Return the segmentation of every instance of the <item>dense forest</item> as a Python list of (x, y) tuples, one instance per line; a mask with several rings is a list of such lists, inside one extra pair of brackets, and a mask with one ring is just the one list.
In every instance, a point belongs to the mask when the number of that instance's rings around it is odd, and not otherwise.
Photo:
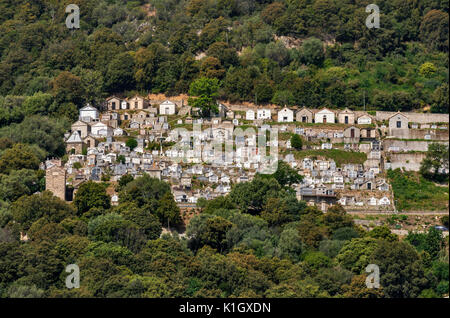
[[(72, 205), (60, 200), (45, 190), (45, 173), (38, 165), (47, 158), (65, 156), (63, 135), (78, 116), (78, 110), (88, 102), (97, 106), (109, 95), (131, 96), (135, 94), (163, 93), (169, 96), (189, 93), (195, 80), (206, 78), (218, 83), (218, 99), (235, 102), (357, 109), (448, 112), (448, 0), (378, 0), (381, 13), (379, 30), (365, 27), (367, 1), (341, 0), (135, 0), (1, 0), (0, 5), (0, 195), (0, 297), (394, 297), (439, 297), (449, 293), (448, 240), (432, 227), (422, 234), (410, 234), (402, 241), (384, 225), (364, 232), (339, 205), (324, 213), (297, 200), (289, 185), (292, 181), (292, 172), (282, 164), (273, 176), (258, 176), (251, 182), (235, 185), (228, 196), (199, 203), (202, 213), (193, 218), (182, 235), (162, 234), (163, 227), (182, 231), (182, 216), (166, 183), (144, 176), (137, 179), (124, 175), (118, 185), (119, 205), (111, 207), (105, 184), (88, 182), (81, 186)], [(65, 24), (65, 7), (72, 2), (78, 4), (81, 12), (81, 29), (69, 30)], [(65, 286), (65, 266), (78, 263), (81, 273), (81, 288), (69, 290)], [(382, 289), (367, 289), (365, 267), (371, 263), (379, 265)], [(28, 242), (20, 241), (20, 233), (27, 233)], [(448, 217), (442, 221), (448, 228)]]
[[(411, 233), (402, 241), (385, 226), (378, 226), (367, 232), (355, 224), (339, 205), (330, 208), (326, 214), (298, 200), (289, 186), (291, 173), (285, 165), (281, 165), (273, 176), (257, 176), (253, 181), (236, 185), (228, 196), (199, 203), (203, 212), (191, 219), (184, 236), (162, 234), (162, 223), (175, 230), (181, 222), (180, 212), (173, 199), (168, 184), (145, 175), (136, 179), (126, 175), (119, 182), (120, 205), (112, 207), (103, 183), (87, 182), (81, 186), (72, 205), (67, 204), (46, 191), (33, 195), (23, 195), (10, 204), (3, 203), (0, 213), (0, 294), (4, 297), (351, 297), (374, 298), (439, 297), (448, 293), (449, 281), (447, 242), (440, 232), (432, 227), (425, 234)], [(68, 264), (77, 264), (80, 268), (80, 289), (67, 289), (64, 282), (67, 274), (64, 270)], [(380, 267), (381, 289), (366, 288), (366, 268), (367, 264), (376, 264)], [(17, 182), (18, 176), (27, 177), (29, 188), (33, 184), (30, 170), (11, 171), (9, 183)], [(26, 232), (30, 239), (26, 243), (18, 241), (20, 232)]]
[[(217, 78), (220, 84), (219, 98), (233, 102), (244, 101), (315, 107), (361, 108), (381, 110), (421, 110), (448, 113), (448, 0), (381, 0), (376, 3), (380, 9), (380, 28), (367, 29), (365, 7), (371, 1), (337, 0), (158, 0), (142, 1), (106, 0), (34, 0), (30, 1), (4, 0), (0, 5), (0, 126), (21, 122), (25, 115), (34, 114), (76, 118), (76, 109), (88, 102), (98, 105), (107, 95), (118, 94), (128, 96), (138, 93), (164, 93), (168, 96), (188, 92), (191, 82), (200, 77)], [(70, 3), (79, 4), (81, 16), (81, 29), (69, 30), (65, 24), (65, 8)]]

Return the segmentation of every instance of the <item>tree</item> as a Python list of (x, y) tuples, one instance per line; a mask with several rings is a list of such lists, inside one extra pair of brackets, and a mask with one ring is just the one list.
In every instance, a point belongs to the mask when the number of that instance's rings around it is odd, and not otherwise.
[[(370, 265), (370, 258), (377, 247), (378, 249), (378, 241), (373, 238), (355, 238), (346, 243), (341, 250), (337, 256), (336, 259), (343, 267), (351, 271), (356, 274), (362, 274), (369, 263)], [(378, 265), (378, 263), (373, 263)]]
[(272, 103), (282, 106), (290, 106), (295, 105), (295, 98), (293, 94), (290, 90), (276, 90), (271, 100)]
[(270, 226), (274, 226), (281, 225), (290, 221), (293, 221), (291, 217), (287, 212), (287, 208), (285, 202), (279, 198), (268, 198), (266, 205), (264, 209), (261, 213), (261, 217), (266, 221), (267, 221)]
[(35, 154), (30, 146), (23, 144), (16, 144), (11, 148), (6, 150), (1, 154), (0, 159), (0, 173), (9, 173), (13, 170), (28, 169), (35, 170), (39, 168), (40, 160)]
[(337, 240), (346, 241), (350, 240), (354, 238), (358, 238), (360, 236), (354, 227), (341, 227), (333, 231), (332, 238), (333, 240)]
[(120, 92), (132, 89), (135, 84), (135, 80), (132, 71), (134, 67), (134, 60), (132, 56), (127, 51), (118, 55), (111, 62), (108, 66), (105, 78), (106, 78), (105, 84), (107, 89), (109, 93)]
[(132, 150), (137, 147), (138, 143), (137, 143), (136, 139), (132, 138), (129, 138), (126, 142), (126, 146), (130, 148), (130, 150)]
[(321, 42), (318, 38), (310, 38), (306, 40), (302, 43), (301, 49), (301, 53), (302, 59), (306, 64), (310, 64), (318, 66), (321, 66), (324, 60), (324, 55), (325, 57), (322, 40)]
[(159, 218), (162, 224), (167, 224), (169, 228), (171, 223), (177, 225), (182, 222), (180, 214), (180, 210), (176, 204), (174, 200), (173, 196), (171, 192), (166, 192), (160, 200), (158, 209), (156, 210), (156, 214)]
[(297, 134), (293, 134), (290, 141), (291, 141), (291, 145), (294, 149), (299, 150), (301, 150), (303, 146), (303, 142), (301, 137)]
[(159, 238), (162, 231), (161, 223), (158, 218), (158, 217), (151, 213), (151, 211), (146, 211), (145, 209), (137, 207), (135, 203), (126, 203), (118, 206), (114, 209), (114, 212), (118, 213), (126, 219), (131, 221), (138, 225), (142, 229), (143, 229), (149, 240), (150, 239), (155, 239)]
[(9, 175), (0, 175), (0, 200), (3, 200), (13, 202), (23, 195), (29, 195), (39, 190), (40, 186), (38, 174), (36, 172), (31, 170), (22, 169), (20, 170), (15, 170), (11, 171)]
[(397, 235), (393, 234), (389, 228), (385, 225), (383, 226), (377, 226), (375, 227), (369, 232), (367, 234), (368, 237), (372, 237), (376, 239), (380, 239), (392, 242), (394, 241), (398, 241), (398, 239)]
[(272, 42), (267, 45), (265, 49), (265, 57), (266, 57), (276, 62), (281, 66), (283, 66), (288, 65), (290, 61), (290, 57), (289, 52), (280, 40), (277, 42)]
[(425, 77), (428, 78), (432, 77), (437, 70), (435, 65), (433, 63), (429, 62), (426, 62), (422, 64), (419, 69), (419, 73), (420, 75)]
[(47, 93), (38, 92), (31, 96), (27, 97), (24, 102), (23, 106), (25, 109), (27, 114), (38, 114), (45, 115), (48, 113), (53, 102), (53, 97), (51, 94)]
[(225, 68), (228, 68), (233, 65), (233, 66), (237, 65), (239, 61), (236, 52), (234, 48), (230, 48), (225, 42), (216, 42), (209, 46), (209, 47), (207, 51), (207, 55), (211, 57), (217, 58), (220, 62)]
[(320, 243), (319, 247), (319, 251), (323, 252), (327, 257), (331, 258), (335, 258), (346, 242), (342, 240), (332, 239), (334, 240), (322, 240)]
[(241, 211), (253, 214), (258, 214), (262, 211), (270, 197), (274, 197), (281, 196), (280, 193), (282, 189), (279, 183), (273, 178), (269, 178), (258, 175), (251, 182), (235, 184), (229, 195), (231, 202), (235, 204)]
[(287, 228), (280, 234), (280, 239), (278, 245), (279, 255), (283, 257), (289, 257), (292, 261), (297, 262), (300, 260), (300, 256), (302, 252), (303, 248), (300, 237), (298, 231), (294, 228)]
[(325, 267), (326, 268), (320, 268), (317, 273), (316, 277), (313, 279), (320, 285), (321, 289), (326, 291), (331, 296), (340, 295), (343, 291), (343, 286), (350, 283), (352, 277), (352, 273), (340, 267), (329, 268)]
[(350, 284), (342, 286), (343, 296), (347, 298), (384, 298), (383, 289), (381, 288), (368, 288), (366, 284), (366, 273), (361, 275), (357, 275), (353, 277)]
[(369, 259), (370, 263), (378, 265), (380, 269), (380, 284), (383, 288), (384, 294), (390, 298), (413, 298), (418, 297), (423, 289), (427, 287), (428, 281), (424, 273), (421, 261), (418, 254), (411, 245), (405, 242), (396, 242), (379, 241), (377, 248), (373, 252)]
[[(31, 146), (35, 155), (41, 160), (44, 160), (47, 156), (62, 157), (65, 153), (64, 135), (70, 127), (69, 122), (64, 119), (58, 119), (34, 115), (32, 116), (28, 116), (19, 124), (14, 124), (8, 127), (3, 127), (0, 131), (0, 136), (8, 136), (13, 142), (27, 144)], [(46, 151), (41, 155), (42, 150)]]
[(335, 205), (331, 206), (323, 216), (323, 222), (329, 229), (332, 232), (338, 229), (343, 228), (354, 227), (354, 222), (352, 217), (346, 213), (345, 209), (339, 204)]
[(23, 196), (16, 201), (10, 206), (14, 221), (19, 223), (22, 229), (26, 231), (30, 228), (33, 223), (42, 217), (46, 217), (48, 221), (58, 223), (67, 217), (75, 215), (74, 209), (69, 205), (60, 199), (56, 197), (49, 191), (45, 191), (41, 193), (29, 196)]
[(80, 186), (75, 196), (74, 203), (77, 208), (79, 214), (83, 214), (93, 208), (100, 208), (109, 209), (111, 204), (111, 198), (106, 192), (105, 186), (103, 184), (92, 182), (94, 181), (88, 181)]
[(52, 109), (52, 112), (57, 112), (60, 104), (72, 102), (80, 108), (83, 102), (82, 98), (83, 94), (83, 90), (80, 78), (67, 71), (63, 71), (51, 82), (52, 88), (52, 93), (55, 99), (56, 104), (53, 104), (57, 107)]
[(449, 44), (448, 36), (449, 18), (448, 13), (438, 10), (430, 10), (423, 18), (422, 22), (420, 26), (420, 38), (431, 48), (440, 50), (448, 52), (448, 48)]
[(213, 113), (218, 112), (218, 108), (216, 103), (216, 99), (218, 95), (219, 81), (215, 78), (211, 78), (201, 77), (191, 83), (189, 90), (189, 94), (190, 96), (188, 102), (192, 107), (196, 107), (200, 109), (203, 117), (209, 117), (213, 111)]
[(142, 175), (144, 176), (135, 179), (127, 184), (119, 193), (120, 203), (132, 203), (132, 202), (136, 203), (138, 207), (142, 207), (150, 211), (156, 211), (159, 206), (159, 201), (163, 198), (166, 193), (171, 192), (170, 186), (167, 183), (151, 177), (147, 174)]
[(426, 178), (431, 180), (438, 181), (442, 182), (448, 179), (448, 174), (444, 171), (449, 168), (449, 147), (444, 144), (434, 143), (430, 143), (428, 149), (426, 156), (423, 160), (420, 167), (420, 173)]
[(442, 225), (448, 228), (449, 226), (449, 215), (445, 215), (441, 217), (441, 221)]
[(427, 234), (425, 238), (424, 247), (425, 251), (429, 253), (430, 256), (434, 259), (436, 259), (443, 246), (444, 241), (442, 235), (441, 231), (438, 230), (433, 227), (430, 227)]
[(434, 97), (431, 109), (432, 112), (443, 113), (448, 113), (449, 111), (449, 86), (447, 83), (443, 83), (442, 85), (436, 88), (433, 94)]
[(147, 48), (142, 48), (138, 49), (135, 55), (135, 66), (136, 70), (134, 76), (137, 83), (137, 87), (142, 90), (155, 90), (157, 83), (157, 79), (162, 75), (159, 72), (163, 64), (168, 61), (169, 58), (168, 53), (165, 47), (159, 43), (153, 43)]
[(135, 252), (139, 251), (144, 246), (146, 239), (146, 237), (143, 232), (135, 223), (124, 218), (123, 216), (116, 213), (107, 213), (109, 214), (99, 216), (90, 221), (88, 225), (88, 232), (90, 238), (97, 241), (110, 242), (114, 242), (126, 247)]
[(7, 293), (7, 297), (12, 298), (43, 298), (45, 294), (45, 291), (36, 287), (35, 285), (29, 286), (14, 284), (12, 284), (9, 288)]
[(279, 161), (278, 166), (276, 172), (271, 176), (277, 180), (280, 185), (285, 186), (290, 186), (294, 184), (298, 184), (303, 180), (303, 176), (302, 176), (294, 169), (290, 167), (287, 163), (283, 161)]
[(273, 95), (273, 88), (272, 83), (271, 83), (267, 81), (263, 81), (263, 82), (256, 83), (254, 89), (255, 94), (255, 98), (257, 101), (257, 103), (264, 103), (268, 102), (272, 99)]
[(207, 58), (203, 59), (200, 68), (200, 72), (201, 76), (208, 78), (213, 78), (222, 79), (225, 74), (226, 70), (223, 67), (218, 59), (213, 57), (205, 57)]
[(134, 179), (134, 177), (133, 176), (129, 174), (125, 174), (119, 179), (118, 183), (119, 187), (119, 191), (125, 187), (128, 183), (133, 181)]

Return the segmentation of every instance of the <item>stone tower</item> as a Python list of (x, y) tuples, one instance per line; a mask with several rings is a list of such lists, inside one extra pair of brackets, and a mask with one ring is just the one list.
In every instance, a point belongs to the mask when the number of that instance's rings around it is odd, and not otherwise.
[(66, 194), (66, 171), (64, 167), (58, 165), (54, 165), (47, 169), (46, 170), (46, 190), (50, 191), (56, 196), (60, 199), (65, 201), (66, 197), (65, 192)]

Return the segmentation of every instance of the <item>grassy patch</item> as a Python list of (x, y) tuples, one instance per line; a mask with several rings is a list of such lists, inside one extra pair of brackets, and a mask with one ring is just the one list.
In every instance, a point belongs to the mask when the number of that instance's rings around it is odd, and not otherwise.
[(393, 188), (395, 198), (397, 201), (397, 208), (401, 211), (439, 211), (448, 209), (449, 192), (449, 188), (436, 186), (434, 183), (423, 178), (420, 174), (413, 172), (403, 172), (399, 169), (394, 170), (389, 170), (387, 174)]
[(353, 164), (363, 164), (367, 159), (367, 154), (359, 152), (347, 151), (336, 149), (325, 149), (323, 150), (309, 150), (293, 151), (294, 155), (297, 160), (300, 160), (307, 157), (314, 158), (318, 158), (316, 159), (322, 158), (331, 159), (335, 161), (337, 166), (348, 163)]

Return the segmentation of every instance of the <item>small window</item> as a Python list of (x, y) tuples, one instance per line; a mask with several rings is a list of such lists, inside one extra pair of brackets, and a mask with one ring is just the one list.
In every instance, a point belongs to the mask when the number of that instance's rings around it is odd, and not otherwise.
[(401, 128), (401, 121), (397, 121), (396, 126), (398, 127), (396, 128)]

